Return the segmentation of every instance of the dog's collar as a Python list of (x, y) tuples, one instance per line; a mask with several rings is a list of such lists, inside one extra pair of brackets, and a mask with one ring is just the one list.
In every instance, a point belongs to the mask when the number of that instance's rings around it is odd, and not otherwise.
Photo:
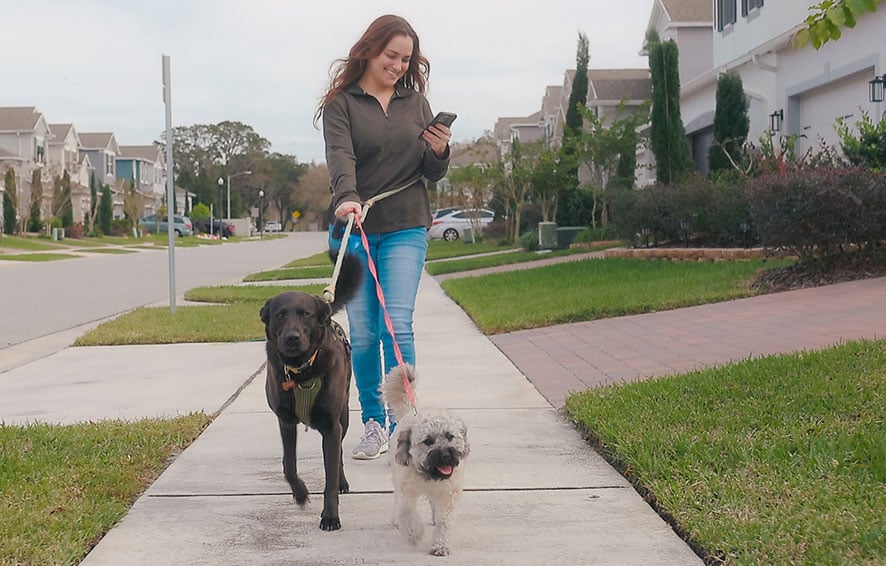
[(296, 384), (293, 376), (300, 374), (311, 367), (316, 360), (320, 351), (318, 348), (305, 363), (297, 367), (284, 364), (284, 372), (286, 379), (282, 385), (283, 390), (291, 390)]

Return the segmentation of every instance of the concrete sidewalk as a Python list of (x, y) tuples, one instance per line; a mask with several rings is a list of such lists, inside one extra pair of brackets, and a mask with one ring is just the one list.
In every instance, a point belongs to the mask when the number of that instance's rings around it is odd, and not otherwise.
[[(453, 555), (443, 558), (429, 556), (429, 541), (412, 548), (390, 524), (392, 505), (388, 460), (358, 461), (347, 458), (345, 464), (352, 492), (341, 497), (342, 530), (328, 533), (318, 528), (322, 497), (322, 464), (319, 434), (300, 430), (299, 470), (313, 494), (304, 510), (293, 504), (280, 467), (281, 450), (276, 420), (264, 402), (262, 343), (103, 347), (67, 349), (0, 374), (0, 418), (8, 423), (35, 420), (66, 422), (88, 419), (168, 416), (196, 410), (220, 414), (201, 436), (176, 459), (82, 563), (87, 565), (122, 564), (547, 564), (701, 564), (700, 560), (614, 469), (601, 459), (506, 357), (473, 324), (429, 276), (422, 280), (416, 315), (420, 407), (448, 408), (468, 422), (472, 452), (466, 463), (466, 488), (451, 535)], [(352, 425), (345, 442), (346, 457), (361, 433), (356, 394), (352, 392)]]

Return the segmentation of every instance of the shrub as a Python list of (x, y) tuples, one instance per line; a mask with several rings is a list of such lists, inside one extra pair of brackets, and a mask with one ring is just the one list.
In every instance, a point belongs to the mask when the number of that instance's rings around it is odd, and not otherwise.
[(521, 248), (527, 251), (537, 251), (539, 247), (539, 234), (537, 228), (522, 234), (519, 239), (519, 244)]
[(786, 248), (804, 259), (829, 256), (840, 253), (848, 246), (868, 247), (886, 241), (886, 173), (865, 170), (828, 167), (810, 170), (791, 171), (783, 174), (768, 174), (749, 181), (748, 194), (751, 218), (763, 244), (771, 248)]
[(119, 219), (114, 219), (111, 224), (111, 229), (109, 235), (119, 237), (131, 235), (131, 222), (125, 218)]
[(65, 234), (66, 238), (79, 239), (84, 239), (84, 227), (82, 223), (74, 223), (66, 229)]
[(573, 242), (578, 243), (585, 243), (607, 241), (619, 239), (617, 228), (612, 224), (595, 228), (587, 228), (575, 236)]
[[(647, 236), (650, 243), (668, 242), (677, 245), (691, 244), (701, 246), (740, 246), (756, 241), (752, 225), (748, 223), (749, 214), (744, 181), (730, 177), (728, 181), (715, 183), (699, 175), (693, 175), (682, 181), (668, 185), (658, 184), (623, 195), (612, 205), (621, 237), (635, 244), (641, 241), (645, 244)], [(748, 232), (742, 230), (743, 225)]]

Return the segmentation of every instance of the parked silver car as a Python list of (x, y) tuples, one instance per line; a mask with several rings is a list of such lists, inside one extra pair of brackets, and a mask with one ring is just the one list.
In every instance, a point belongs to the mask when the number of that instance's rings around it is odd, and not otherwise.
[[(158, 227), (158, 213), (139, 218), (138, 227), (148, 233), (166, 233), (168, 230), (168, 216), (164, 214), (160, 219), (159, 228)], [(175, 215), (173, 229), (176, 237), (189, 236), (193, 234), (193, 224), (189, 217), (181, 215)]]
[(434, 218), (428, 233), (430, 239), (442, 239), (448, 241), (453, 241), (464, 238), (464, 229), (471, 226), (475, 232), (481, 229), (493, 221), (495, 215), (494, 211), (487, 209), (467, 209), (463, 210), (453, 210)]

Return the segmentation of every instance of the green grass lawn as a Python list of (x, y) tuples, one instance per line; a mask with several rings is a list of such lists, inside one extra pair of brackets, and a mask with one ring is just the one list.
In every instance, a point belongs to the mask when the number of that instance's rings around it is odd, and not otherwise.
[(746, 297), (755, 294), (747, 287), (759, 269), (787, 264), (787, 262), (761, 260), (712, 263), (633, 259), (590, 259), (526, 270), (444, 281), (441, 286), (471, 317), (484, 333), (491, 334), (558, 324), (671, 309)]
[(105, 421), (64, 426), (45, 424), (18, 426), (0, 424), (0, 564), (77, 564), (104, 533), (121, 519), (135, 500), (156, 478), (168, 464), (170, 457), (189, 445), (209, 423), (210, 418), (201, 413), (169, 420)]
[(84, 257), (74, 254), (50, 252), (42, 252), (38, 253), (21, 253), (5, 255), (0, 253), (0, 260), (30, 262), (44, 262), (68, 259), (74, 259)]
[(607, 249), (613, 245), (602, 245), (598, 247), (592, 247), (558, 250), (547, 252), (536, 252), (516, 250), (507, 250), (503, 252), (471, 257), (438, 260), (426, 263), (425, 269), (431, 275), (438, 275), (526, 262), (532, 262), (557, 257), (580, 254)]
[(264, 327), (259, 318), (259, 311), (266, 300), (284, 291), (295, 290), (321, 295), (324, 285), (309, 285), (304, 287), (271, 285), (267, 286), (221, 286), (196, 288), (184, 294), (187, 301), (206, 302), (206, 306), (177, 306), (174, 316), (168, 307), (141, 307), (101, 324), (75, 340), (75, 346), (228, 342), (264, 340)]
[(47, 238), (38, 236), (19, 236), (3, 235), (0, 239), (0, 248), (10, 249), (24, 251), (49, 251), (65, 249), (65, 247)]
[(886, 340), (856, 342), (818, 352), (776, 356), (678, 376), (588, 390), (569, 397), (566, 410), (614, 464), (673, 521), (696, 548), (729, 564), (880, 564), (886, 553), (886, 440), (883, 426), (886, 410)]

